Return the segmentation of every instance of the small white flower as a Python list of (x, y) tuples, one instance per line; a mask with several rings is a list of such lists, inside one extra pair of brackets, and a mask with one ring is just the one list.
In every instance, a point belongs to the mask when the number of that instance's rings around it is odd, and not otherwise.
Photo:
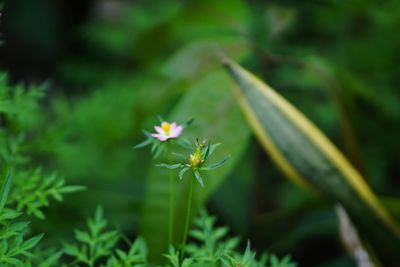
[(163, 142), (169, 139), (173, 139), (179, 137), (181, 134), (183, 130), (183, 126), (179, 125), (175, 122), (171, 123), (166, 122), (162, 122), (161, 126), (155, 126), (156, 133), (151, 134), (151, 136), (158, 139), (158, 140)]

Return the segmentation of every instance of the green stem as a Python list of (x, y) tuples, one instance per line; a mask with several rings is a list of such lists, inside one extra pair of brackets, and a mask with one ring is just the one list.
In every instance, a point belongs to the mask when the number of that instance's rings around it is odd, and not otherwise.
[[(174, 181), (173, 170), (170, 170), (169, 173), (169, 215), (168, 242), (169, 246), (171, 246), (173, 242), (174, 221)], [(172, 161), (172, 153), (171, 144), (172, 143), (168, 142), (168, 163), (170, 164), (174, 163)]]
[(185, 248), (187, 237), (189, 227), (190, 215), (193, 191), (194, 176), (192, 176), (190, 183), (188, 198), (188, 202), (187, 207), (185, 224), (183, 237), (181, 253), (180, 256), (182, 262), (183, 259)]

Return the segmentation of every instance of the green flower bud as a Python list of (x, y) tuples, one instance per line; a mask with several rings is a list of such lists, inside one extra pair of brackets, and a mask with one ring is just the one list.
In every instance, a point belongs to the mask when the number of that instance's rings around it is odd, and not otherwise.
[(194, 153), (189, 155), (189, 161), (188, 163), (192, 169), (198, 169), (204, 162), (203, 156), (202, 155), (202, 151), (205, 146), (205, 141), (201, 142), (198, 141), (198, 138), (196, 141), (196, 147)]

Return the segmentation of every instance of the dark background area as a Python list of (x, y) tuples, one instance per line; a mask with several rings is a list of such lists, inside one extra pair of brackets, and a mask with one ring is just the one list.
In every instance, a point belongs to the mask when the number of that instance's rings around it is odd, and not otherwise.
[(82, 55), (84, 52), (78, 33), (78, 28), (89, 20), (93, 10), (93, 1), (18, 1), (6, 1), (3, 5), (1, 24), (1, 31), (4, 40), (7, 40), (0, 49), (1, 61), (1, 68), (9, 70), (12, 81), (20, 81), (40, 83), (57, 76), (57, 70), (60, 64), (68, 57), (74, 55)]

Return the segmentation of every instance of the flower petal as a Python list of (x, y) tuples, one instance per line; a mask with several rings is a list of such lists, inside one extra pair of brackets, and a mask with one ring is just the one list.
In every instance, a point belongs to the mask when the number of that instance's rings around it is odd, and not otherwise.
[(171, 138), (175, 138), (180, 136), (183, 130), (183, 126), (180, 125), (176, 125), (176, 127), (171, 128), (170, 136)]
[(152, 137), (156, 138), (160, 141), (162, 141), (162, 142), (167, 140), (168, 138), (166, 135), (162, 134), (151, 134)]
[(154, 127), (157, 132), (157, 133), (162, 134), (164, 134), (164, 130), (160, 127), (158, 126), (156, 126)]

